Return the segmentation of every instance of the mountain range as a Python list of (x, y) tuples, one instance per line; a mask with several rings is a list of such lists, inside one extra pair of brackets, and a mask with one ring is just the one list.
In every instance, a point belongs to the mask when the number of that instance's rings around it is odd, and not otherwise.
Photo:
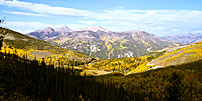
[(122, 32), (118, 32), (110, 31), (104, 28), (98, 26), (94, 26), (89, 28), (82, 29), (78, 31), (74, 31), (65, 26), (62, 27), (54, 29), (49, 27), (44, 29), (38, 30), (35, 31), (27, 34), (29, 36), (33, 37), (53, 43), (63, 48), (74, 50), (76, 50), (101, 59), (115, 58), (126, 57), (140, 56), (151, 51), (155, 51), (161, 49), (171, 46), (176, 45), (175, 43), (162, 39), (158, 37), (153, 34), (148, 33), (144, 31), (135, 31), (137, 30)]
[(188, 33), (186, 34), (180, 34), (174, 35), (164, 36), (160, 37), (160, 38), (169, 40), (174, 42), (178, 42), (182, 44), (190, 44), (195, 42), (199, 42), (202, 41), (202, 33)]
[(43, 40), (46, 40), (53, 37), (57, 36), (64, 35), (69, 32), (72, 32), (72, 30), (65, 26), (62, 27), (54, 29), (50, 27), (44, 28), (46, 29), (38, 30), (37, 30), (28, 34), (29, 36)]

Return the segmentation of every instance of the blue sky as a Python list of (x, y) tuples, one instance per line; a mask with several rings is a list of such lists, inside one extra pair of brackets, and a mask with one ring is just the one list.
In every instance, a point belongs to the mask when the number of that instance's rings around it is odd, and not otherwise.
[(3, 25), (1, 25), (9, 28), (23, 33), (27, 33), (35, 30), (40, 29), (47, 27), (51, 27), (56, 28), (62, 26), (67, 26), (74, 30), (79, 30), (87, 27), (96, 26), (100, 26), (109, 30), (116, 31), (120, 31), (139, 30), (146, 31), (158, 35), (167, 35), (185, 33), (190, 33), (188, 32), (197, 33), (202, 32), (202, 0), (98, 0), (36, 0), (0, 0), (0, 18), (6, 17), (6, 23)]

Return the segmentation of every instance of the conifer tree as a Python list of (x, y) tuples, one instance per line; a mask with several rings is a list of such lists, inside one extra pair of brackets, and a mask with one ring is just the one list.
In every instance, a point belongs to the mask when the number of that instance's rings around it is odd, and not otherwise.
[(175, 72), (171, 75), (173, 76), (169, 79), (170, 85), (167, 89), (169, 96), (169, 100), (174, 101), (179, 101), (181, 96), (181, 91), (180, 93), (181, 89), (181, 84), (182, 86), (180, 78)]
[(0, 51), (1, 49), (1, 48), (3, 44), (3, 36), (0, 36)]

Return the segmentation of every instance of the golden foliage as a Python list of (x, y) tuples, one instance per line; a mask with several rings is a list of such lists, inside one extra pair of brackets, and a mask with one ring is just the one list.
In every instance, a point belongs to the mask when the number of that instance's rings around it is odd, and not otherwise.
[(141, 72), (149, 69), (147, 68), (146, 64), (148, 63), (148, 60), (149, 56), (143, 56), (145, 57), (140, 57), (124, 58), (108, 59), (104, 60), (96, 61), (89, 64), (88, 68), (91, 69), (98, 69), (108, 71), (120, 72), (125, 73), (133, 72), (138, 68), (140, 69), (136, 72)]

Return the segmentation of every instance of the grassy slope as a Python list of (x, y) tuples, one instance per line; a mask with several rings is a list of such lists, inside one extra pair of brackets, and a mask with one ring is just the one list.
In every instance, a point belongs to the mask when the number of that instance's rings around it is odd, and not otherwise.
[[(44, 58), (51, 57), (51, 55), (56, 55), (53, 57), (61, 57), (66, 55), (66, 56), (70, 58), (68, 59), (81, 61), (83, 62), (87, 62), (91, 60), (92, 58), (89, 56), (83, 53), (76, 51), (74, 51), (66, 49), (60, 48), (45, 41), (44, 41), (30, 37), (14, 31), (7, 29), (1, 28), (0, 26), (0, 30), (7, 30), (8, 32), (4, 40), (4, 43), (10, 47), (23, 50), (23, 51), (27, 51), (30, 55), (34, 56), (38, 59), (40, 58)], [(48, 55), (39, 55), (41, 54), (45, 53), (44, 52)]]
[(186, 47), (182, 48), (176, 50), (163, 55), (158, 58), (153, 60), (151, 63), (157, 65), (163, 66), (176, 65), (182, 64), (184, 63), (198, 61), (196, 60), (202, 59), (202, 42), (197, 42), (199, 43), (189, 44), (191, 45), (186, 45)]

